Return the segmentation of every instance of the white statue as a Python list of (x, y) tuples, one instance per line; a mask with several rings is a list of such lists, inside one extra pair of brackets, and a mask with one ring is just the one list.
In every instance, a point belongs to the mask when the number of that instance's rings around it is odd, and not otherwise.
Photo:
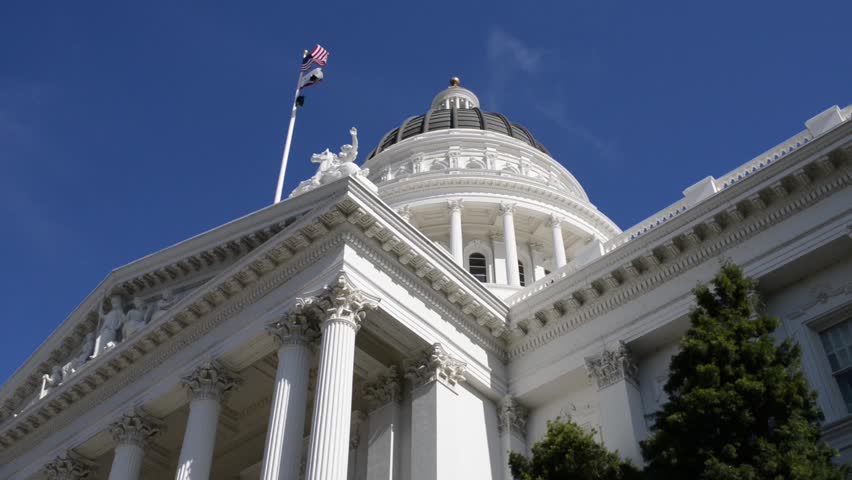
[(110, 300), (111, 310), (104, 315), (102, 302), (100, 309), (100, 314), (102, 321), (102, 325), (95, 343), (94, 353), (91, 357), (96, 357), (106, 350), (115, 346), (118, 342), (118, 336), (121, 332), (125, 319), (125, 315), (123, 311), (123, 305), (121, 296), (117, 295), (113, 295)]
[(314, 176), (302, 182), (289, 196), (293, 197), (347, 176), (357, 176), (365, 178), (369, 173), (369, 169), (362, 169), (354, 163), (358, 153), (357, 129), (353, 127), (349, 130), (352, 137), (352, 144), (342, 145), (339, 154), (334, 154), (328, 149), (320, 153), (312, 155), (311, 162), (319, 164), (318, 169)]
[(86, 362), (87, 362), (94, 352), (95, 340), (94, 332), (89, 332), (85, 337), (81, 345), (80, 353), (62, 367), (62, 382), (80, 370)]
[(181, 297), (174, 294), (171, 289), (163, 291), (160, 299), (153, 303), (146, 313), (146, 323), (156, 322), (160, 318), (165, 315), (170, 308), (179, 301)]
[(43, 377), (42, 385), (39, 397), (40, 399), (45, 397), (53, 388), (57, 387), (61, 384), (62, 380), (62, 374), (61, 367), (57, 365), (53, 367), (50, 374), (44, 374)]
[(133, 305), (126, 315), (122, 330), (122, 340), (129, 338), (132, 335), (145, 327), (146, 323), (145, 319), (144, 302), (140, 297), (134, 297)]

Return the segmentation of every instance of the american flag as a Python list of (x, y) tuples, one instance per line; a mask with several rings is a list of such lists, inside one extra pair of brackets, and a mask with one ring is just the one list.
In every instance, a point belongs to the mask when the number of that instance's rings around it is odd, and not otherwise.
[(306, 72), (315, 64), (321, 67), (326, 65), (329, 54), (330, 53), (318, 44), (313, 49), (303, 60), (301, 71)]

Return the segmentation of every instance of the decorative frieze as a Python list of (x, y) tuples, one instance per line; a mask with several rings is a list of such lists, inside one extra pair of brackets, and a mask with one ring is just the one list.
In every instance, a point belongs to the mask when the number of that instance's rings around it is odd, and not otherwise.
[(83, 480), (89, 478), (92, 473), (91, 462), (71, 451), (68, 451), (57, 457), (45, 466), (44, 471), (49, 480)]
[(632, 358), (628, 348), (623, 342), (619, 341), (614, 346), (606, 348), (600, 354), (585, 359), (586, 368), (589, 376), (595, 380), (599, 390), (607, 387), (622, 380), (626, 380), (638, 386), (638, 366)]
[(122, 415), (120, 419), (110, 424), (108, 429), (118, 444), (132, 444), (144, 448), (150, 441), (154, 437), (160, 434), (164, 427), (160, 422), (134, 408), (128, 413)]
[(421, 358), (409, 364), (406, 369), (405, 377), (410, 380), (415, 388), (437, 381), (442, 382), (453, 388), (456, 384), (465, 380), (464, 374), (466, 369), (466, 363), (459, 361), (446, 352), (440, 343), (435, 343), (422, 354)]
[(189, 375), (182, 378), (181, 383), (190, 393), (193, 399), (214, 399), (220, 401), (224, 399), (228, 393), (234, 390), (241, 382), (237, 376), (214, 361), (208, 361), (199, 366)]
[(521, 405), (511, 396), (507, 395), (499, 403), (497, 407), (498, 423), (498, 428), (501, 434), (517, 434), (522, 438), (526, 436), (526, 428), (528, 413), (527, 409)]
[(371, 410), (374, 410), (389, 403), (399, 401), (400, 397), (401, 385), (399, 373), (395, 366), (391, 366), (377, 376), (376, 379), (364, 385), (362, 395), (368, 402)]

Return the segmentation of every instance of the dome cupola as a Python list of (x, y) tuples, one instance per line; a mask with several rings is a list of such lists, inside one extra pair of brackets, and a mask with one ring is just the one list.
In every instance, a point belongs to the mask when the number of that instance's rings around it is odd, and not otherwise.
[(583, 256), (584, 252), (620, 233), (618, 227), (591, 204), (581, 185), (526, 128), (498, 113), (481, 111), (478, 97), (453, 77), (449, 86), (434, 96), (429, 111), (409, 118), (383, 136), (364, 164), (384, 201), (397, 210), (425, 235), (446, 249), (460, 265), (498, 294), (505, 297)]

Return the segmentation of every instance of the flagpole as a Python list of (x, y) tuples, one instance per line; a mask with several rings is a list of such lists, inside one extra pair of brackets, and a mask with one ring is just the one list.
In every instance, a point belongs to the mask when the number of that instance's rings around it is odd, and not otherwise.
[[(300, 86), (302, 75), (301, 68), (300, 68), (296, 91), (295, 92), (293, 101), (290, 121), (284, 147), (278, 181), (276, 191), (274, 203), (279, 203), (281, 200), (286, 168), (288, 160), (297, 111), (297, 102), (300, 90)], [(307, 50), (305, 50), (303, 54), (303, 60), (307, 55)]]

